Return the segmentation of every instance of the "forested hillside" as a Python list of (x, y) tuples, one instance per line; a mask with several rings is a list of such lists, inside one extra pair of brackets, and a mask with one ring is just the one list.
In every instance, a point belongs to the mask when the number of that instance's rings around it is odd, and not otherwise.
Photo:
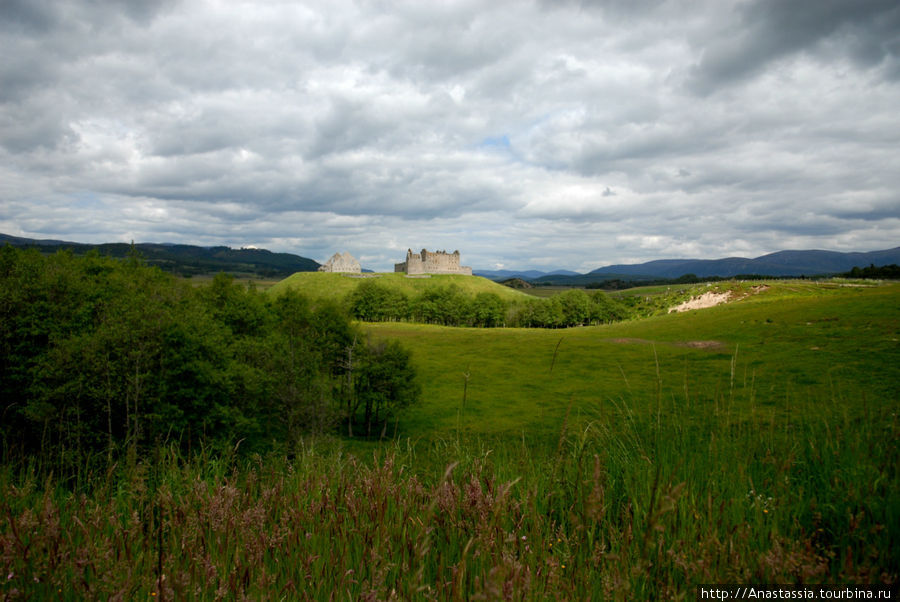
[(283, 278), (297, 272), (316, 271), (320, 265), (311, 259), (288, 253), (276, 253), (263, 249), (247, 248), (235, 249), (225, 246), (204, 247), (195, 245), (144, 243), (131, 244), (121, 243), (86, 244), (53, 240), (37, 240), (0, 234), (0, 244), (7, 243), (15, 247), (36, 249), (45, 254), (50, 254), (60, 251), (69, 251), (77, 255), (83, 255), (95, 250), (103, 255), (125, 259), (136, 248), (146, 263), (178, 275), (187, 277), (225, 272), (262, 278)]

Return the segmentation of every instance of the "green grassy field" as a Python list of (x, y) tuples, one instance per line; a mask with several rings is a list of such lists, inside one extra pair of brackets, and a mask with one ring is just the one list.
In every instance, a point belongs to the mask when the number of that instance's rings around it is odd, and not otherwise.
[(372, 338), (397, 338), (410, 349), (424, 390), (421, 403), (404, 414), (384, 442), (313, 438), (291, 458), (179, 457), (173, 452), (101, 475), (89, 494), (73, 494), (8, 470), (0, 471), (0, 555), (6, 580), (0, 587), (3, 598), (151, 597), (182, 599), (551, 599), (693, 599), (698, 583), (898, 584), (900, 570), (896, 543), (900, 538), (900, 284), (868, 287), (789, 281), (732, 285), (748, 296), (718, 307), (603, 326), (558, 330), (449, 328), (408, 324), (367, 324)]
[[(657, 411), (668, 413), (727, 402), (735, 416), (778, 417), (811, 404), (837, 403), (855, 405), (865, 396), (869, 404), (896, 403), (900, 386), (898, 287), (859, 288), (789, 282), (768, 284), (769, 289), (729, 304), (707, 309), (603, 326), (558, 330), (528, 329), (456, 329), (407, 324), (370, 324), (366, 327), (373, 337), (396, 338), (412, 349), (424, 388), (423, 403), (402, 419), (401, 434), (412, 436), (446, 436), (457, 429), (481, 435), (551, 436), (570, 407), (573, 415), (594, 421), (627, 403), (632, 412)], [(465, 390), (466, 406), (460, 407)]]
[[(482, 292), (495, 293), (505, 300), (520, 300), (529, 298), (525, 294), (481, 277), (454, 275), (431, 275), (426, 278), (408, 278), (405, 274), (395, 273), (380, 273), (373, 276), (378, 283), (395, 289), (409, 296), (420, 293), (425, 290), (452, 285), (459, 287), (463, 292), (472, 296)], [(314, 299), (343, 299), (361, 283), (369, 278), (353, 277), (337, 273), (299, 272), (270, 287), (267, 292), (275, 294), (287, 289), (294, 289)]]

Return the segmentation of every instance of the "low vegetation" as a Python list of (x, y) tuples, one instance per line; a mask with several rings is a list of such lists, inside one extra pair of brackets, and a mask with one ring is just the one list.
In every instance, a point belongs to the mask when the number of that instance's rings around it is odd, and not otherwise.
[[(713, 309), (667, 315), (663, 306), (694, 291), (644, 289), (631, 302), (651, 317), (572, 329), (462, 328), (404, 322), (349, 324), (334, 304), (289, 294), (259, 295), (224, 279), (196, 290), (178, 287), (175, 297), (140, 265), (114, 266), (94, 257), (88, 264), (108, 270), (74, 269), (65, 256), (43, 263), (4, 251), (2, 258), (4, 463), (0, 470), (0, 597), (6, 599), (83, 598), (232, 599), (692, 599), (698, 583), (898, 583), (900, 564), (893, 545), (900, 537), (900, 418), (900, 286), (846, 286), (805, 282), (725, 283), (739, 300)], [(176, 321), (161, 314), (206, 316), (182, 340), (214, 341), (162, 361), (141, 380), (140, 408), (162, 403), (200, 369), (188, 359), (213, 360), (201, 350), (213, 347), (242, 378), (210, 370), (212, 389), (239, 398), (244, 389), (215, 389), (223, 383), (267, 381), (279, 414), (258, 423), (278, 445), (263, 446), (240, 431), (199, 432), (190, 447), (172, 436), (153, 438), (165, 422), (141, 413), (141, 453), (91, 463), (61, 461), (77, 449), (78, 401), (102, 391), (95, 413), (106, 424), (105, 401), (132, 400), (137, 350), (168, 349), (166, 341), (142, 334), (147, 315), (162, 333)], [(282, 395), (316, 382), (335, 395), (324, 407), (347, 408), (340, 392), (349, 356), (320, 351), (309, 364), (288, 362), (291, 331), (295, 349), (320, 348), (357, 336), (374, 355), (396, 358), (393, 386), (378, 362), (348, 372), (356, 385), (355, 420), (286, 433), (291, 416), (316, 416), (320, 397)], [(94, 378), (94, 368), (75, 370), (82, 349), (104, 349), (127, 364), (110, 379)], [(388, 398), (402, 399), (406, 386), (421, 387), (420, 402), (386, 416), (375, 409)], [(88, 346), (66, 341), (76, 333), (86, 343), (118, 315), (142, 316)], [(41, 402), (69, 409), (35, 422), (22, 406)], [(58, 341), (59, 356), (27, 354), (40, 341)], [(292, 367), (317, 367), (312, 382), (291, 376)], [(114, 294), (99, 294), (98, 280), (117, 287)], [(122, 451), (136, 437), (122, 425)], [(77, 377), (66, 386), (43, 374)], [(95, 455), (106, 458), (103, 428)], [(274, 364), (241, 364), (261, 355)], [(181, 377), (166, 371), (179, 364), (187, 366)], [(31, 358), (14, 371), (12, 358)], [(268, 338), (282, 341), (282, 347), (266, 348)]]

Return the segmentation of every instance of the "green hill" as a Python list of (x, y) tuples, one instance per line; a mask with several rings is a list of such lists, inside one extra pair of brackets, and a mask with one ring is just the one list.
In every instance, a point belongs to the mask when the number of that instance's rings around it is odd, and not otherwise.
[(361, 283), (374, 279), (380, 284), (394, 288), (408, 296), (421, 293), (426, 290), (453, 285), (472, 297), (482, 292), (495, 293), (503, 300), (521, 300), (530, 298), (526, 294), (501, 285), (482, 277), (458, 275), (433, 275), (423, 278), (410, 278), (400, 273), (365, 274), (361, 277), (337, 273), (313, 272), (298, 272), (273, 285), (267, 292), (276, 295), (286, 290), (295, 289), (312, 299), (343, 299)]

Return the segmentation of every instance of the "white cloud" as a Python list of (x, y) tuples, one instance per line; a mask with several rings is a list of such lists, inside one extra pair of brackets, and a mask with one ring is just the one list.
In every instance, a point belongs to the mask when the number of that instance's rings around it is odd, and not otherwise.
[(814, 0), (802, 6), (774, 1), (516, 2), (378, 3), (374, 2), (230, 3), (190, 0), (103, 6), (88, 2), (4, 4), (0, 11), (0, 42), (13, 59), (0, 64), (0, 232), (97, 242), (123, 239), (266, 247), (321, 259), (347, 248), (377, 269), (388, 269), (409, 248), (460, 248), (466, 265), (590, 269), (609, 263), (679, 256), (758, 255), (788, 247), (863, 250), (895, 246), (900, 238), (900, 160), (894, 148), (900, 135), (900, 60), (896, 52), (900, 7), (883, 0)]

